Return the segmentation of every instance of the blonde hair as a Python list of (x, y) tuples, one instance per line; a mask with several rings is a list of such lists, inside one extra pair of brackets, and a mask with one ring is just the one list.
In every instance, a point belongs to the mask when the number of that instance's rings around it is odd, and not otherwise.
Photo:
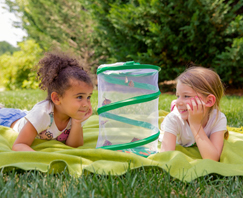
[[(183, 73), (178, 76), (176, 80), (177, 82), (179, 81), (184, 84), (192, 88), (197, 94), (199, 93), (205, 96), (207, 96), (211, 94), (215, 96), (216, 100), (213, 106), (210, 108), (209, 113), (213, 110), (211, 109), (216, 109), (217, 113), (215, 121), (217, 120), (220, 108), (220, 101), (221, 99), (224, 95), (224, 87), (218, 74), (211, 69), (206, 68), (199, 66), (193, 66), (184, 71)], [(224, 139), (228, 139), (229, 135), (229, 131), (226, 131), (224, 135)]]
[(217, 109), (217, 112), (219, 112), (220, 101), (221, 99), (224, 95), (224, 87), (218, 74), (212, 70), (208, 68), (206, 68), (199, 66), (193, 66), (184, 71), (183, 73), (178, 76), (176, 80), (177, 82), (179, 81), (184, 84), (190, 87), (197, 93), (199, 93), (205, 96), (207, 96), (211, 94), (215, 96), (216, 100), (214, 105), (211, 107), (210, 111), (213, 109)]

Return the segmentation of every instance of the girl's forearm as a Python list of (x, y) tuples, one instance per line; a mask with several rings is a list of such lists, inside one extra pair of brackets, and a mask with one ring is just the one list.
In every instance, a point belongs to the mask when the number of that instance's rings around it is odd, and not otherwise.
[(75, 147), (83, 146), (83, 129), (81, 125), (81, 123), (73, 125), (72, 125), (69, 136), (68, 137), (65, 144), (69, 146), (73, 147), (77, 148)]
[(34, 150), (29, 146), (25, 144), (19, 143), (18, 144), (14, 144), (12, 148), (13, 151), (36, 151)]
[(217, 149), (213, 144), (209, 138), (207, 136), (202, 126), (199, 126), (195, 127), (191, 127), (192, 131), (193, 134), (197, 145), (201, 155), (203, 159), (211, 159), (217, 161), (219, 161), (221, 153), (221, 151), (217, 150)]
[(164, 141), (162, 141), (161, 146), (160, 152), (171, 151), (175, 150), (175, 147), (173, 147), (168, 143), (167, 143)]
[(160, 152), (171, 151), (175, 150), (176, 144), (176, 136), (173, 134), (166, 132), (164, 132), (164, 134), (163, 139), (161, 143), (161, 147)]

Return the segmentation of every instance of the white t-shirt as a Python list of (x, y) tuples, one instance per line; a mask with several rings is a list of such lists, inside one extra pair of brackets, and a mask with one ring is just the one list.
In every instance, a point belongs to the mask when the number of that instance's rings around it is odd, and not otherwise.
[[(36, 137), (38, 139), (46, 139), (48, 140), (55, 139), (59, 141), (64, 141), (67, 139), (71, 129), (71, 117), (65, 129), (61, 131), (60, 132), (56, 125), (54, 119), (54, 107), (53, 103), (48, 100), (45, 100), (38, 103), (28, 112), (26, 116), (18, 120), (15, 124), (13, 128), (18, 134), (27, 122), (27, 120), (33, 125), (37, 132), (38, 133)], [(82, 127), (83, 125), (86, 122), (82, 122)]]
[[(176, 107), (175, 107), (173, 111), (168, 114), (164, 119), (161, 125), (161, 127), (162, 133), (160, 134), (159, 141), (162, 141), (164, 133), (165, 132), (171, 133), (175, 135), (177, 137), (177, 141), (176, 143), (181, 145), (185, 147), (189, 147), (195, 143), (195, 140), (189, 125), (187, 122), (182, 119)], [(219, 111), (217, 120), (215, 120), (217, 115), (217, 110), (213, 109), (209, 116), (209, 119), (204, 129), (205, 132), (208, 137), (212, 134), (219, 131), (227, 131), (227, 120), (225, 116), (221, 111), (220, 113)]]

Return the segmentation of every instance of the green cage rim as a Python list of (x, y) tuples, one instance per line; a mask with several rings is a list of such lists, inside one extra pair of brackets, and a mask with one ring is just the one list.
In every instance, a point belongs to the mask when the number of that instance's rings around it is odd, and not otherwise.
[[(99, 74), (102, 75), (103, 75), (103, 80), (109, 83), (119, 85), (130, 87), (129, 84), (129, 82), (126, 83), (124, 80), (112, 77), (109, 75)], [(133, 82), (134, 84), (134, 86), (132, 87), (142, 89), (151, 90), (155, 92), (159, 91), (158, 90), (158, 86), (153, 86), (155, 85), (145, 83)]]
[(126, 64), (122, 65), (120, 65), (119, 67), (119, 65), (115, 67), (113, 66), (111, 67), (107, 66), (109, 67), (98, 68), (97, 71), (97, 75), (105, 71), (110, 70), (117, 70), (132, 69), (154, 69), (159, 71), (162, 69), (159, 67), (154, 65), (140, 64), (124, 65)]

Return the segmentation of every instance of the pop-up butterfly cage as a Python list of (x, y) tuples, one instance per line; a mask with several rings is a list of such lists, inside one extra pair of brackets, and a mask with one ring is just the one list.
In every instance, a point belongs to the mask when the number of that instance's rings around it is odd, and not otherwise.
[(160, 133), (158, 126), (158, 98), (160, 94), (158, 86), (158, 73), (160, 69), (158, 66), (136, 63), (132, 61), (124, 63), (122, 62), (111, 64), (104, 64), (99, 66), (97, 70), (98, 86), (98, 109), (97, 111), (99, 115), (99, 135), (96, 148), (100, 148), (121, 151), (121, 152), (134, 153), (146, 157), (157, 152), (158, 137)]

